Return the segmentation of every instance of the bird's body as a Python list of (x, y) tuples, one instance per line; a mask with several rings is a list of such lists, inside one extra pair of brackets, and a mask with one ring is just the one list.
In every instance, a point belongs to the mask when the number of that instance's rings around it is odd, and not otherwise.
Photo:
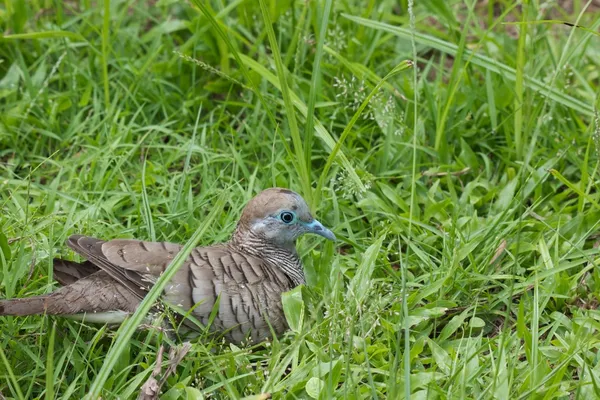
[[(223, 334), (230, 341), (238, 343), (246, 339), (258, 343), (274, 334), (278, 335), (288, 329), (281, 303), (281, 294), (305, 282), (301, 261), (295, 250), (295, 239), (305, 233), (315, 233), (334, 240), (333, 234), (312, 217), (304, 200), (297, 194), (285, 189), (274, 188), (263, 191), (249, 202), (231, 239), (226, 243), (194, 249), (163, 291), (163, 300), (186, 311), (214, 332)], [(82, 263), (55, 259), (54, 276), (63, 287), (47, 295), (23, 299), (0, 300), (0, 315), (16, 315), (47, 314), (69, 316), (83, 316), (89, 322), (116, 323), (133, 313), (152, 285), (181, 249), (179, 244), (123, 239), (105, 241), (75, 234), (68, 239), (67, 245), (88, 260)], [(209, 321), (214, 308), (213, 320)]]

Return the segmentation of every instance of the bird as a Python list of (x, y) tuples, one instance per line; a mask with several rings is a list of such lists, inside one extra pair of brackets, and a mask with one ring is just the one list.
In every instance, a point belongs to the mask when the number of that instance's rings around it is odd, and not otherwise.
[[(306, 282), (303, 267), (296, 249), (296, 239), (305, 234), (316, 234), (332, 241), (336, 240), (334, 233), (313, 217), (305, 200), (297, 193), (288, 189), (275, 187), (261, 191), (246, 204), (234, 231), (227, 242), (194, 249), (161, 293), (162, 300), (187, 312), (214, 334), (218, 334), (231, 343), (258, 343), (283, 334), (288, 328), (282, 305), (282, 294)], [(134, 312), (149, 290), (183, 246), (175, 243), (122, 239), (104, 240), (82, 235), (71, 235), (66, 242), (67, 246), (86, 259), (83, 263), (56, 258), (53, 264), (53, 276), (61, 286), (51, 293), (34, 297), (0, 300), (0, 316), (21, 316), (44, 314), (83, 319), (89, 323), (119, 324)]]

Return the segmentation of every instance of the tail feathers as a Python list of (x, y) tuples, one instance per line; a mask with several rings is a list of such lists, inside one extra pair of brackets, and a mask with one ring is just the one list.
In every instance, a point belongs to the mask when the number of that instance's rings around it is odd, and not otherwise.
[(48, 307), (48, 296), (39, 296), (30, 298), (3, 300), (0, 300), (0, 316), (27, 316), (37, 314), (52, 314), (87, 322), (90, 323), (115, 324), (122, 323), (131, 312), (119, 310), (88, 313), (83, 312), (70, 314), (70, 313), (63, 314), (55, 310), (54, 307)]
[[(52, 294), (32, 297), (6, 300), (0, 300), (0, 315), (23, 316), (48, 313), (58, 315), (70, 310), (71, 306), (76, 306), (76, 298), (67, 298), (63, 300), (55, 292), (54, 297)], [(81, 263), (59, 259), (55, 259), (53, 271), (55, 279), (63, 286), (71, 285), (82, 279), (86, 278), (100, 270), (88, 261)]]
[(6, 315), (9, 316), (24, 316), (36, 314), (44, 314), (47, 306), (46, 304), (47, 296), (36, 296), (38, 297), (24, 298), (20, 299), (0, 300), (0, 316)]

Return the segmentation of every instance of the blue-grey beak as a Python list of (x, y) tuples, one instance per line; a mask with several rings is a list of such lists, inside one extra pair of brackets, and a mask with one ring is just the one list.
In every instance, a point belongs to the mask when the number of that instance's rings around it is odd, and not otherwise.
[(327, 239), (332, 241), (336, 241), (336, 237), (332, 231), (324, 227), (318, 220), (314, 219), (313, 221), (305, 225), (308, 233), (311, 233), (319, 235)]

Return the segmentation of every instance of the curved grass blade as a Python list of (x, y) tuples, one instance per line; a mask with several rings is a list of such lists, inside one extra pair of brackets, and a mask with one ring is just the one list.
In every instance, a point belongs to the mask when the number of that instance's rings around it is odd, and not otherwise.
[(127, 346), (131, 337), (137, 328), (142, 322), (156, 301), (162, 293), (163, 289), (170, 280), (185, 261), (191, 252), (197, 245), (200, 239), (211, 225), (221, 211), (225, 203), (225, 192), (223, 192), (217, 200), (212, 211), (172, 261), (140, 304), (135, 312), (120, 328), (106, 357), (103, 365), (93, 381), (86, 399), (94, 400), (98, 398), (101, 394), (102, 389), (120, 356)]
[(329, 23), (329, 19), (333, 5), (332, 0), (325, 0), (323, 15), (320, 21), (321, 25), (320, 27), (315, 56), (313, 63), (313, 68), (311, 76), (311, 82), (309, 94), (307, 115), (305, 129), (305, 161), (309, 166), (311, 162), (311, 154), (314, 129), (314, 113), (317, 91), (321, 85), (321, 62), (323, 54), (324, 43), (327, 32), (327, 28)]
[(297, 122), (294, 107), (291, 99), (290, 92), (287, 82), (286, 71), (284, 67), (279, 48), (275, 35), (267, 6), (264, 0), (259, 0), (261, 10), (265, 26), (277, 72), (286, 113), (295, 153), (296, 163), (300, 177), (303, 194), (310, 205), (312, 202), (312, 193), (308, 165), (304, 156), (304, 149)]
[(581, 25), (572, 23), (567, 21), (557, 20), (537, 20), (535, 21), (527, 21), (505, 22), (501, 23), (504, 25), (526, 25), (533, 24), (537, 25), (542, 24), (554, 24), (565, 25), (571, 27), (578, 28), (584, 31), (589, 33), (600, 37), (600, 33)]
[(36, 39), (67, 38), (72, 39), (78, 41), (87, 42), (85, 38), (80, 34), (75, 32), (65, 31), (44, 31), (40, 32), (22, 33), (16, 34), (4, 35), (0, 36), (0, 40), (13, 40)]

